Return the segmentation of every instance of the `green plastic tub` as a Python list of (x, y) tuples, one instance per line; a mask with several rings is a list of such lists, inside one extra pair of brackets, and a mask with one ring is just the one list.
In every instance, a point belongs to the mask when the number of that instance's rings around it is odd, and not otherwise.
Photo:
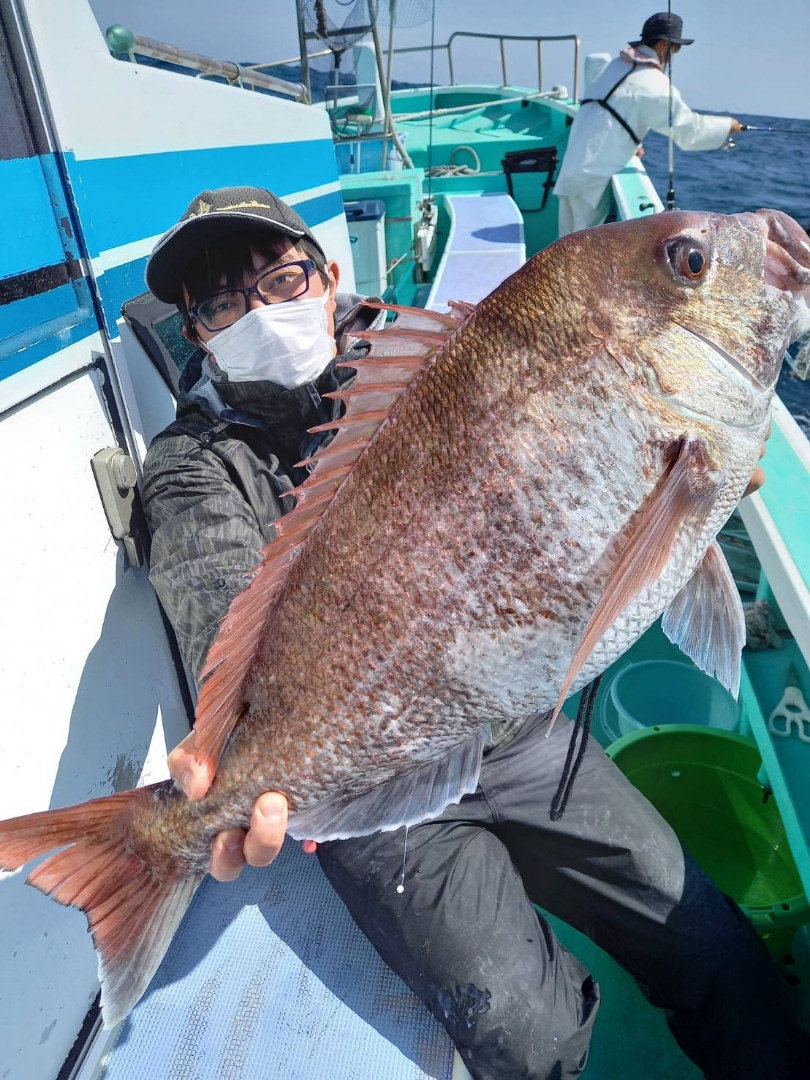
[(810, 920), (810, 904), (805, 896), (774, 798), (763, 801), (763, 790), (757, 779), (762, 759), (753, 740), (725, 731), (692, 724), (650, 728), (623, 736), (608, 748), (607, 754), (668, 821), (685, 846), (724, 892), (731, 896), (748, 915), (778, 961), (788, 951), (797, 927)]

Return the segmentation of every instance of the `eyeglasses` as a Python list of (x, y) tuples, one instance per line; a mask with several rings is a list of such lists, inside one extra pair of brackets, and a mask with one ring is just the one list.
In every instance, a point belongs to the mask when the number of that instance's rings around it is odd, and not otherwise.
[(298, 298), (309, 290), (311, 275), (319, 272), (313, 260), (302, 260), (278, 265), (264, 271), (249, 289), (228, 289), (220, 291), (189, 308), (189, 314), (209, 331), (214, 332), (227, 328), (244, 316), (249, 308), (250, 296), (255, 293), (264, 304), (284, 303)]

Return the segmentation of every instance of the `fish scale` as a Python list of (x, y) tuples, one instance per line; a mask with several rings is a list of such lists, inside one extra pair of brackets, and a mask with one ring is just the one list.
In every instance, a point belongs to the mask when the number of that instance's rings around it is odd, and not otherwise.
[(117, 1023), (144, 991), (207, 865), (213, 838), (223, 827), (248, 825), (256, 796), (269, 789), (287, 794), (291, 836), (319, 841), (416, 825), (475, 789), (484, 749), (508, 737), (532, 710), (558, 710), (565, 696), (603, 670), (663, 611), (665, 631), (699, 664), (733, 688), (745, 631), (739, 599), (714, 537), (741, 496), (756, 465), (785, 344), (799, 321), (810, 285), (810, 262), (803, 229), (774, 210), (753, 215), (665, 214), (573, 234), (540, 253), (475, 308), (455, 303), (447, 314), (398, 309), (393, 327), (367, 335), (372, 346), (350, 385), (333, 394), (346, 406), (330, 442), (317, 453), (293, 510), (282, 518), (250, 585), (235, 599), (207, 656), (195, 725), (195, 753), (216, 776), (205, 798), (192, 804), (169, 782), (67, 808), (0, 822), (0, 865), (11, 869), (62, 846), (30, 875), (31, 884), (86, 911), (100, 959), (104, 1023)]

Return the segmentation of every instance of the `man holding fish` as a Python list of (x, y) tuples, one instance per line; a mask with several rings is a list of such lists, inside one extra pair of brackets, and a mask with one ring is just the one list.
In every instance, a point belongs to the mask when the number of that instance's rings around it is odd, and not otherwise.
[[(383, 957), (407, 980), (449, 1030), (475, 1076), (516, 1076), (575, 1075), (585, 1059), (599, 991), (584, 969), (539, 922), (527, 896), (588, 932), (640, 979), (652, 1000), (670, 1010), (675, 1035), (710, 1075), (744, 1075), (721, 1064), (731, 1056), (751, 1069), (750, 1015), (743, 1022), (746, 983), (762, 1009), (762, 978), (773, 978), (762, 948), (742, 917), (683, 855), (672, 832), (595, 745), (587, 748), (582, 778), (560, 823), (547, 817), (569, 740), (564, 725), (546, 741), (537, 717), (484, 754), (478, 792), (408, 834), (403, 894), (396, 891), (407, 843), (402, 833), (379, 833), (320, 846), (321, 865)], [(266, 416), (269, 398), (276, 397), (269, 441), (295, 481), (295, 456), (307, 457), (307, 431), (323, 414), (306, 417), (297, 399), (303, 389), (324, 407), (324, 372), (343, 380), (353, 370), (334, 367), (337, 267), (313, 253), (314, 236), (280, 203), (267, 200), (268, 218), (245, 223), (225, 212), (190, 217), (157, 247), (147, 275), (160, 298), (178, 301), (187, 318), (187, 334), (206, 351), (211, 383), (229, 404)], [(287, 342), (256, 338), (243, 347), (243, 365), (235, 376), (222, 331), (210, 320), (211, 293), (218, 302), (240, 267), (228, 265), (227, 244), (238, 231), (248, 250), (237, 287), (255, 292), (234, 294), (245, 321), (295, 312), (312, 328), (324, 322), (318, 298), (325, 298), (330, 341), (320, 334), (321, 353), (294, 375), (279, 366)], [(270, 792), (256, 801), (249, 831), (226, 830), (215, 840), (211, 868), (221, 880), (237, 876), (245, 860), (264, 866), (277, 855), (286, 830), (287, 799)], [(154, 526), (153, 579), (168, 611), (208, 602), (176, 581), (178, 543), (169, 499), (151, 494), (168, 479), (158, 439), (147, 466), (146, 505)], [(262, 292), (262, 282), (303, 254), (314, 254), (319, 266), (306, 291), (279, 305)], [(208, 775), (196, 766), (192, 738), (171, 756), (172, 769), (191, 798), (202, 796)], [(259, 523), (243, 532), (235, 589), (241, 588), (243, 573), (260, 560)], [(358, 298), (352, 299), (354, 326), (340, 318), (343, 351), (357, 334)], [(206, 615), (209, 640), (226, 605)], [(294, 429), (298, 442), (288, 450), (281, 438)], [(768, 1049), (766, 1075), (775, 1077), (773, 1049)], [(699, 918), (701, 931), (685, 934)]]
[[(810, 285), (810, 253), (794, 222), (772, 210), (732, 217), (681, 212), (578, 233), (542, 252), (473, 309), (460, 302), (447, 315), (403, 309), (385, 330), (379, 305), (337, 295), (338, 273), (298, 214), (266, 190), (243, 188), (203, 192), (154, 249), (146, 280), (158, 298), (178, 304), (201, 355), (184, 377), (177, 421), (153, 441), (144, 470), (144, 503), (153, 531), (152, 578), (201, 690), (194, 733), (170, 755), (170, 767), (188, 800), (167, 784), (0, 824), (0, 865), (16, 866), (62, 842), (74, 845), (38, 866), (31, 883), (87, 911), (101, 958), (106, 1022), (121, 1018), (147, 986), (196, 883), (207, 868), (222, 880), (274, 859), (286, 833), (305, 841), (370, 941), (444, 1025), (476, 1080), (566, 1078), (583, 1072), (599, 1000), (598, 985), (531, 906), (536, 903), (589, 935), (635, 977), (686, 1053), (712, 1080), (810, 1079), (810, 1043), (793, 1018), (783, 982), (746, 917), (706, 877), (665, 822), (594, 743), (580, 745), (577, 780), (561, 813), (550, 814), (573, 741), (569, 721), (548, 722), (568, 693), (590, 682), (664, 611), (667, 634), (727, 685), (739, 677), (742, 608), (714, 537), (741, 496), (763, 481), (757, 465), (781, 358)], [(107, 853), (138, 896), (137, 913), (112, 911), (100, 864)], [(714, 618), (696, 625), (695, 593), (708, 590)]]

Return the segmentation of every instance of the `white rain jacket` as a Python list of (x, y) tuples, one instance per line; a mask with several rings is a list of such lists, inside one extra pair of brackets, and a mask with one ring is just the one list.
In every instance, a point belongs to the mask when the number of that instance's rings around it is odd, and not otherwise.
[[(578, 199), (596, 208), (612, 175), (620, 171), (632, 158), (638, 145), (616, 119), (601, 105), (594, 102), (581, 106), (571, 128), (568, 145), (554, 190), (555, 195)], [(619, 58), (613, 59), (586, 92), (588, 98), (604, 98), (623, 76), (627, 75), (607, 101), (642, 141), (651, 129), (665, 135), (669, 129), (669, 80), (652, 48), (643, 45), (623, 50)], [(719, 148), (730, 134), (731, 118), (708, 116), (693, 112), (686, 104), (677, 89), (672, 87), (672, 120), (674, 141), (683, 150), (705, 150)], [(633, 60), (639, 65), (628, 76)]]

